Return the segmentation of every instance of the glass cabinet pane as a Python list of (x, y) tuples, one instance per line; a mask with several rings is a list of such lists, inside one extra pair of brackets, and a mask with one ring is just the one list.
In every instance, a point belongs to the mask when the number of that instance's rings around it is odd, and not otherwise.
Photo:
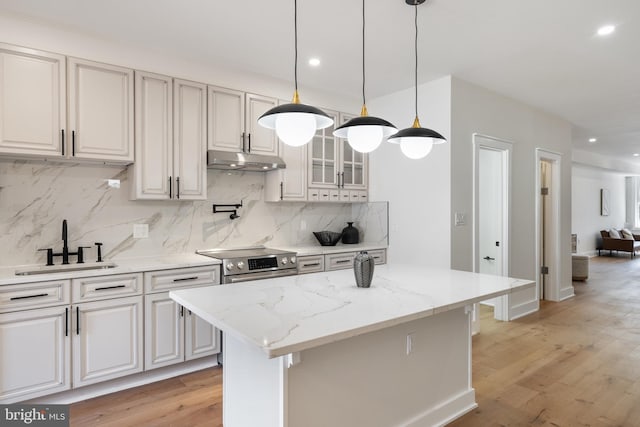
[(351, 164), (345, 163), (344, 166), (344, 184), (346, 185), (350, 185), (354, 183), (353, 180), (353, 167)]

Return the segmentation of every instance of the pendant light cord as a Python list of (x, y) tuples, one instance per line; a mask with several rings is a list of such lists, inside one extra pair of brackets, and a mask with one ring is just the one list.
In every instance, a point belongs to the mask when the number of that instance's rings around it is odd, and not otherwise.
[(417, 2), (414, 6), (415, 10), (415, 19), (414, 17), (415, 33), (414, 47), (415, 57), (415, 113), (416, 119), (418, 116), (418, 15)]
[(298, 88), (298, 75), (297, 77), (298, 72), (297, 67), (298, 69), (298, 41), (297, 18), (297, 0), (294, 0), (294, 45), (295, 43), (294, 52), (295, 50), (294, 57), (294, 80), (295, 90), (297, 94)]
[(365, 0), (362, 0), (362, 88), (363, 106), (366, 105), (365, 88)]

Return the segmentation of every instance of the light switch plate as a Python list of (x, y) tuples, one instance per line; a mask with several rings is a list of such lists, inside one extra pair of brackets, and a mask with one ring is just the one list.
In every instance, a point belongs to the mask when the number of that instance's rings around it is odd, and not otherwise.
[(134, 224), (133, 227), (133, 238), (148, 238), (149, 236), (149, 229), (148, 224)]

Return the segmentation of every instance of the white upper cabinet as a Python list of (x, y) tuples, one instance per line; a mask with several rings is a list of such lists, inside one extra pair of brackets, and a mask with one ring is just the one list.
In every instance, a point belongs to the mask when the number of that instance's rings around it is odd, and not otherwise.
[(49, 156), (62, 156), (63, 132), (66, 125), (66, 76), (65, 57), (61, 55), (29, 49), (0, 44), (0, 153), (5, 154)]
[(280, 142), (279, 151), (280, 156), (286, 164), (286, 168), (267, 172), (265, 179), (265, 201), (303, 201), (307, 200), (307, 174), (308, 144), (298, 147), (294, 147), (288, 146)]
[(132, 199), (153, 199), (206, 200), (206, 85), (177, 79), (152, 73), (136, 71), (136, 110), (135, 118), (136, 128), (135, 139), (136, 162), (130, 166), (129, 173), (132, 178)]
[(71, 133), (71, 156), (77, 158), (122, 162), (132, 162), (134, 158), (134, 111), (133, 70), (125, 68), (68, 57), (69, 107), (69, 129)]
[(310, 144), (309, 151), (309, 188), (339, 188), (340, 179), (339, 158), (339, 139), (333, 136), (333, 132), (339, 119), (339, 113), (334, 111), (324, 110), (334, 121), (334, 125), (317, 131)]
[(208, 148), (214, 150), (218, 150), (268, 155), (278, 155), (278, 141), (274, 130), (264, 128), (257, 123), (258, 118), (264, 113), (277, 105), (277, 99), (213, 86), (209, 86), (208, 90), (209, 102), (208, 125), (209, 123)]

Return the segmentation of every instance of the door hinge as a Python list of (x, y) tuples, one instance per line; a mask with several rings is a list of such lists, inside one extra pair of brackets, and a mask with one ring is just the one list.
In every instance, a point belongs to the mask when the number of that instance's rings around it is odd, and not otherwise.
[(540, 271), (541, 274), (549, 274), (549, 268), (546, 266), (541, 266)]
[(548, 195), (549, 193), (549, 188), (547, 187), (542, 187), (541, 190), (541, 195)]

